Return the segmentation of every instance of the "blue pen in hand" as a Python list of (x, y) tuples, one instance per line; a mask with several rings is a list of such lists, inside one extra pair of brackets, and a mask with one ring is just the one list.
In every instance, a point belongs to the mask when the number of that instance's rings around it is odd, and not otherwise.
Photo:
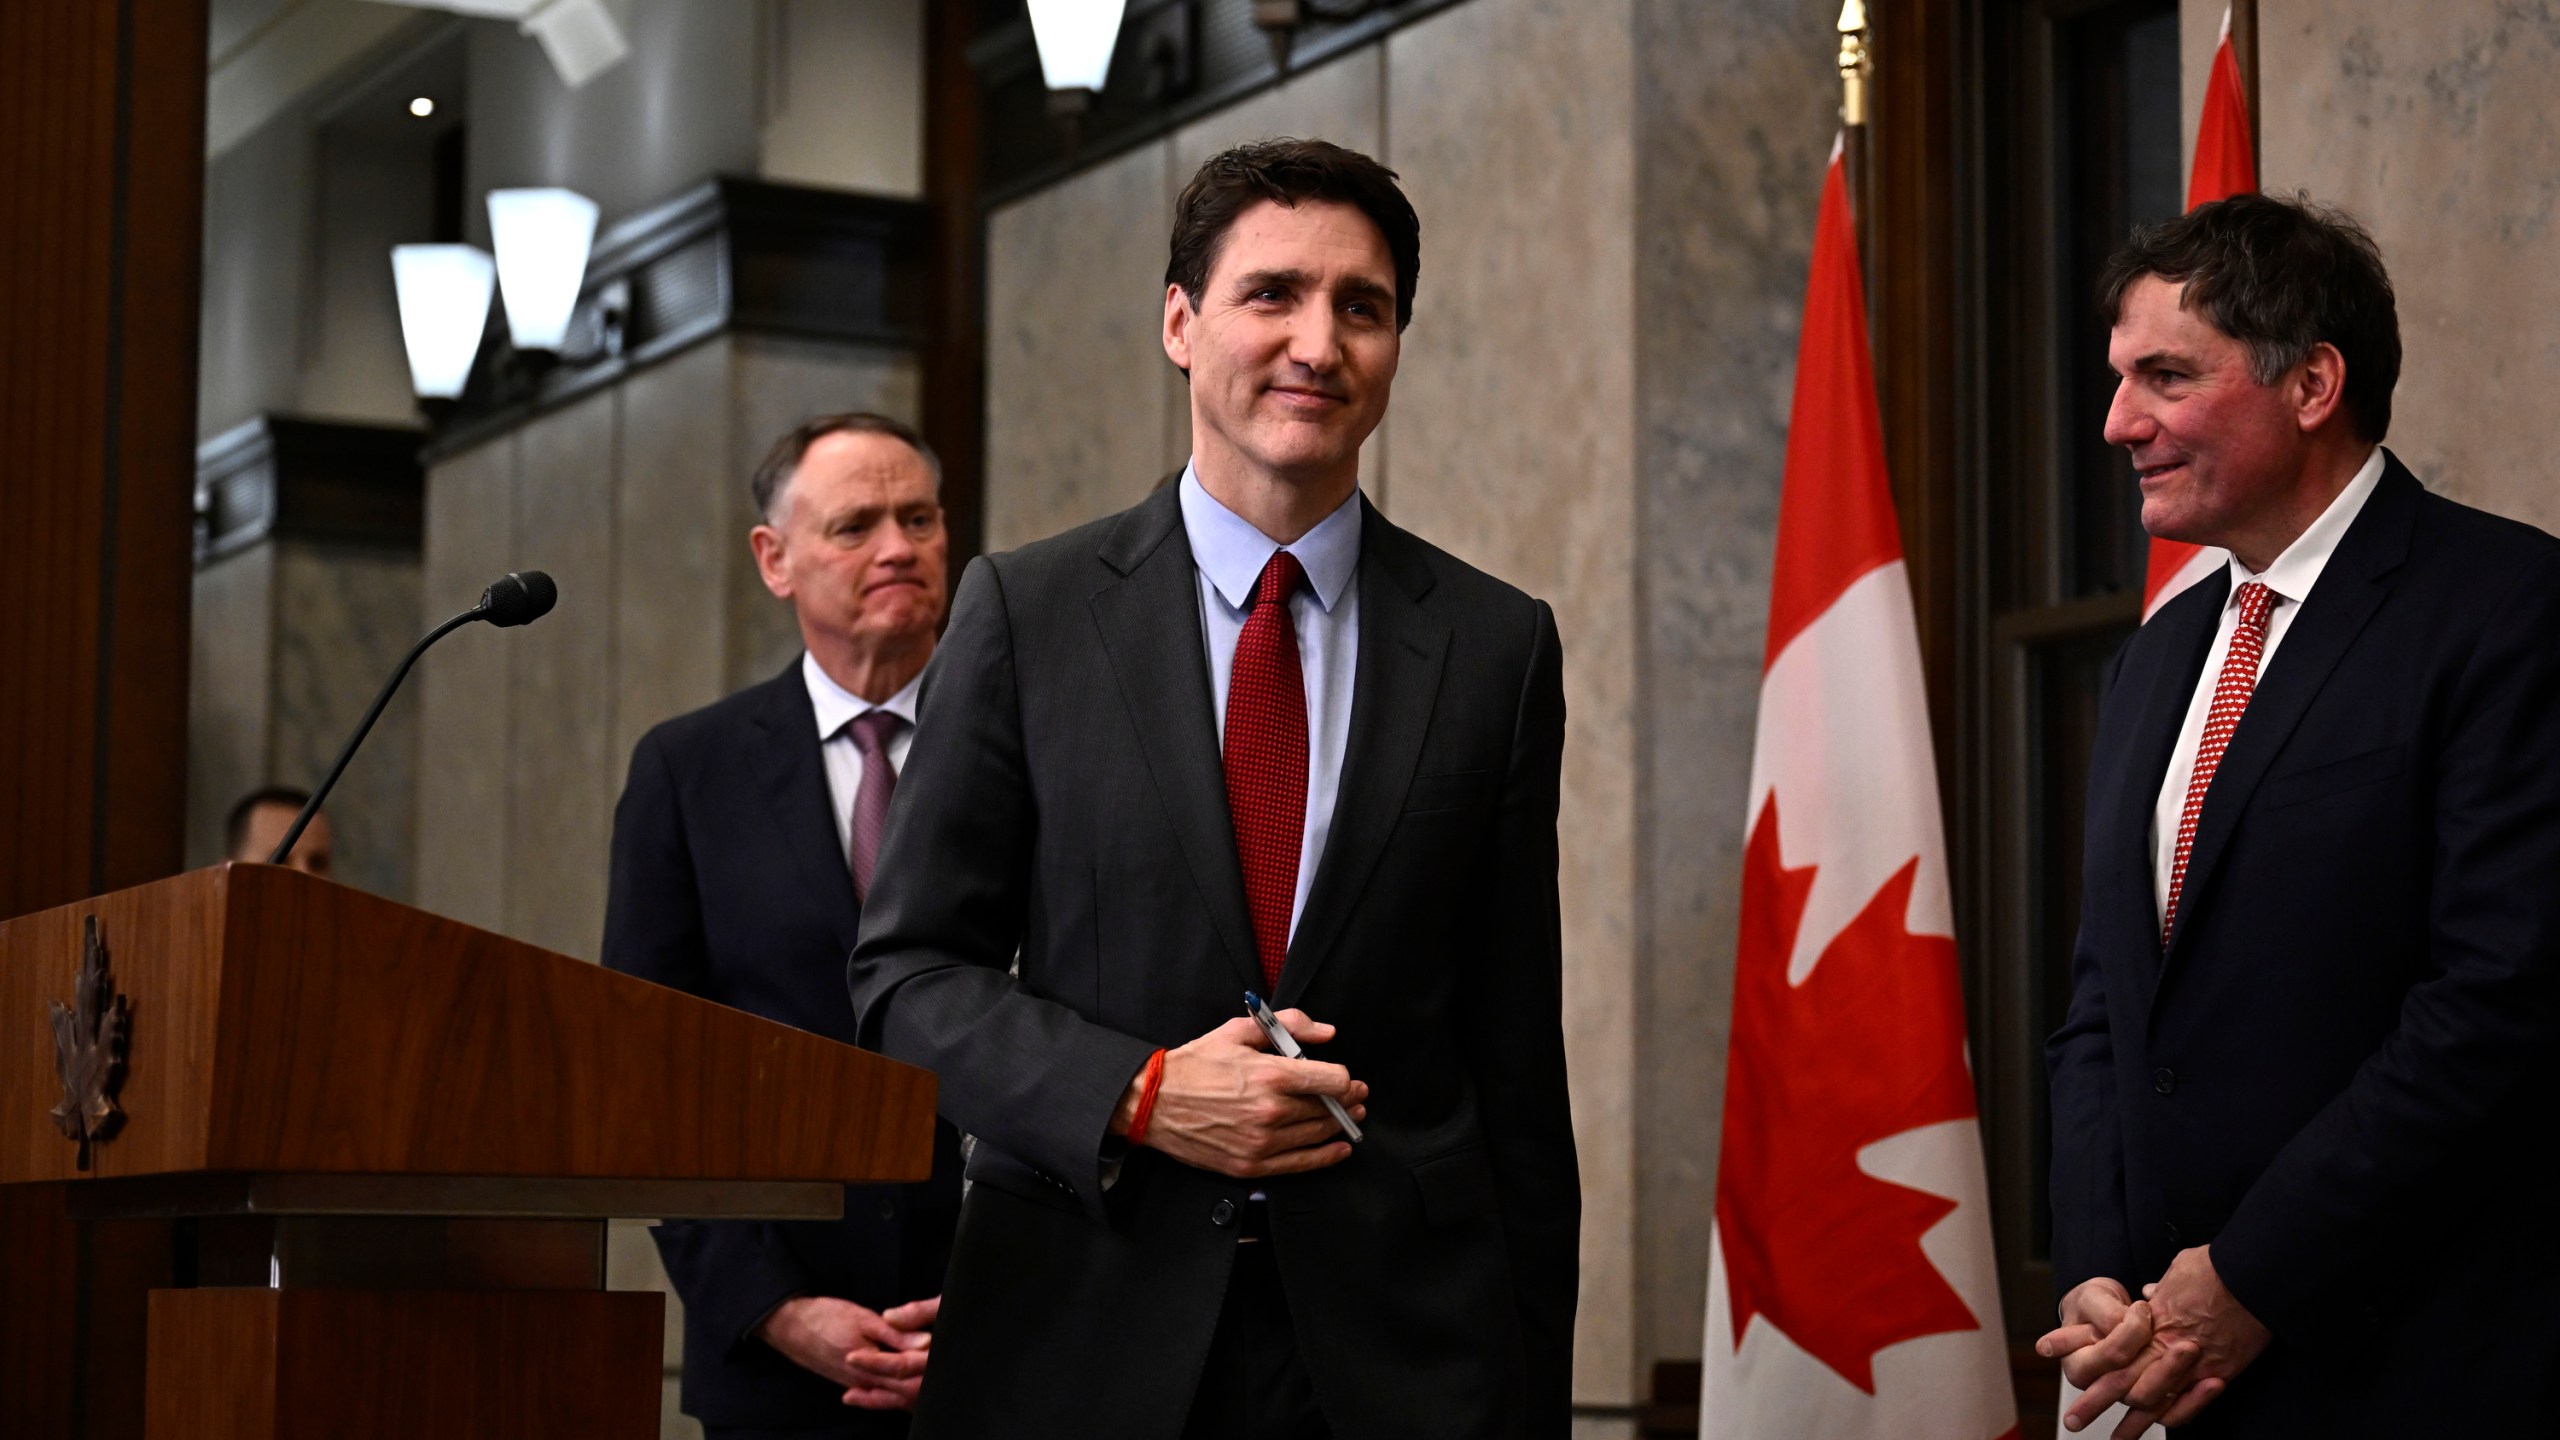
[[(1304, 1058), (1304, 1052), (1266, 1003), (1256, 993), (1249, 991), (1244, 995), (1247, 1014), (1260, 1025), (1279, 1054), (1289, 1058)], [(1356, 1143), (1363, 1139), (1362, 1131), (1343, 1105), (1330, 1096), (1319, 1096), (1320, 1100), (1332, 1117), (1341, 1127), (1347, 1139)]]

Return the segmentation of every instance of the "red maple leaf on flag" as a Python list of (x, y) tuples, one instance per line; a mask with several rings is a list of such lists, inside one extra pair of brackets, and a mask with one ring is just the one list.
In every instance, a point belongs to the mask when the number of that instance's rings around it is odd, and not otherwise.
[(1918, 1245), (1922, 1233), (1955, 1208), (1955, 1202), (1868, 1175), (1855, 1162), (1860, 1148), (1922, 1126), (1974, 1117), (1978, 1106), (1962, 1050), (1964, 1029), (1953, 939), (1909, 934), (1905, 921), (1918, 861), (1904, 866), (1829, 945), (1801, 987), (1788, 984), (1787, 971), (1816, 867), (1788, 870), (1780, 861), (1778, 803), (1772, 794), (1748, 840), (1716, 1218), (1728, 1282), (1736, 1349), (1757, 1314), (1864, 1392), (1874, 1394), (1872, 1357), (1886, 1346), (1927, 1335), (1976, 1329), (1980, 1323)]

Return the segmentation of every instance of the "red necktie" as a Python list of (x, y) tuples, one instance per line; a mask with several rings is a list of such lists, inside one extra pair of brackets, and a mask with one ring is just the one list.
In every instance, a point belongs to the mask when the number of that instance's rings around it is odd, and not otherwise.
[(2275, 595), (2264, 583), (2251, 581), (2238, 590), (2239, 617), (2213, 694), (2178, 826), (2161, 936), (2165, 949), (2178, 912), (2184, 879), (2205, 798), (2219, 762), (2255, 689)]
[(1306, 577), (1296, 557), (1275, 551), (1259, 576), (1233, 656), (1224, 731), (1224, 770), (1234, 832), (1266, 995), (1277, 991), (1286, 956), (1303, 838), (1309, 767), (1307, 710), (1300, 658), (1289, 601)]
[(888, 742), (906, 722), (891, 712), (875, 709), (855, 717), (846, 727), (864, 764), (852, 806), (850, 860), (857, 900), (867, 899), (896, 783), (896, 775), (887, 752)]

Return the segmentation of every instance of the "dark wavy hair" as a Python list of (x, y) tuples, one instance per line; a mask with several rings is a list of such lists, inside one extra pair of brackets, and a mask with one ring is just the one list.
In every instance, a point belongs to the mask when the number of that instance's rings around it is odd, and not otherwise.
[(1264, 199), (1289, 207), (1311, 200), (1347, 204), (1359, 210), (1380, 229), (1395, 269), (1397, 326), (1400, 331), (1410, 324), (1419, 266), (1419, 221), (1397, 182), (1397, 173), (1364, 154), (1324, 141), (1283, 137), (1241, 144), (1208, 159), (1185, 187), (1176, 203), (1165, 283), (1179, 286), (1196, 308), (1226, 234), (1238, 216)]
[(2182, 303), (2247, 348), (2257, 382), (2270, 385), (2323, 342), (2335, 346), (2345, 361), (2343, 404), (2357, 436), (2378, 444), (2387, 433), (2402, 355), (2394, 291), (2377, 244), (2352, 216), (2299, 195), (2289, 198), (2247, 192), (2200, 206), (2174, 219), (2138, 228), (2102, 269), (2098, 298), (2101, 312), (2111, 325), (2120, 319), (2124, 295), (2136, 280), (2151, 275), (2183, 286)]

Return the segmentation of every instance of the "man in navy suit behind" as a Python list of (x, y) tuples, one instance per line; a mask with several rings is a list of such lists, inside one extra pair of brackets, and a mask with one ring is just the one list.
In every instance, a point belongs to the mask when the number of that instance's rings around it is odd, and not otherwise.
[[(604, 958), (610, 967), (852, 1044), (856, 1021), (842, 981), (895, 783), (914, 726), (918, 688), (946, 607), (946, 544), (936, 459), (907, 426), (872, 414), (821, 416), (781, 438), (755, 474), (752, 546), (766, 587), (792, 605), (807, 651), (777, 677), (654, 728), (637, 745), (615, 822)], [(661, 1224), (653, 1234), (685, 1308), (684, 1405), (716, 1440), (903, 1436), (923, 1372), (960, 1200), (957, 1134), (938, 1125), (935, 1177), (915, 1185), (848, 1188), (843, 1219), (824, 1223), (693, 1222)]]
[(2229, 565), (2169, 602), (2129, 640), (2111, 670), (2093, 751), (2074, 999), (2050, 1046), (2057, 1327), (2038, 1343), (2086, 1393), (2065, 1421), (2076, 1429), (2121, 1399), (2121, 1438), (2159, 1423), (2245, 1437), (2550, 1434), (2560, 1381), (2560, 1234), (2546, 1186), (2560, 986), (2560, 541), (2433, 494), (2382, 445), (2401, 359), (2395, 298), (2376, 246), (2349, 218), (2305, 203), (2246, 194), (2138, 233), (2109, 266), (2110, 362), (2122, 379), (2105, 433), (2130, 453), (2152, 535), (2227, 548)]

